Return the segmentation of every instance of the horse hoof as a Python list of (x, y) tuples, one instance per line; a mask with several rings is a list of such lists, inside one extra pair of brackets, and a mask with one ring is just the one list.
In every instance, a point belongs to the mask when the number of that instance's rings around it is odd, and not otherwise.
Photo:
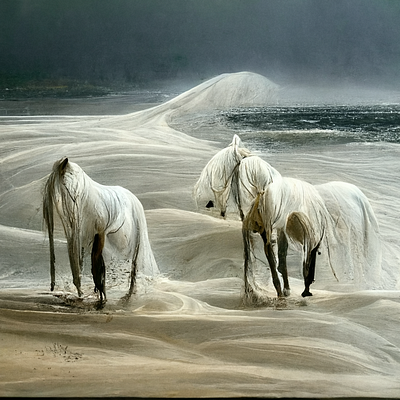
[(307, 297), (312, 296), (312, 293), (307, 290), (305, 290), (304, 292), (303, 290), (302, 297)]
[(95, 304), (95, 308), (96, 310), (100, 310), (104, 308), (106, 304), (106, 300), (98, 300)]
[(283, 291), (283, 296), (285, 297), (289, 297), (291, 292), (290, 289), (288, 289), (284, 288)]

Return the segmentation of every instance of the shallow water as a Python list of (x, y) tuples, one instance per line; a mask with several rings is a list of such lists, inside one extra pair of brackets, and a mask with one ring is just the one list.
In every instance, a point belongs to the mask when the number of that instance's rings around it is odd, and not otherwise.
[(400, 143), (400, 105), (379, 105), (337, 106), (308, 106), (286, 107), (258, 107), (235, 109), (228, 110), (220, 113), (223, 121), (229, 128), (240, 132), (243, 139), (253, 147), (261, 151), (277, 151), (290, 148), (314, 145), (346, 144), (356, 142), (381, 142)]
[(142, 90), (130, 91), (126, 93), (116, 93), (98, 97), (62, 98), (58, 97), (52, 98), (33, 98), (13, 100), (0, 100), (0, 124), (9, 123), (15, 121), (14, 117), (25, 116), (34, 116), (32, 117), (61, 115), (68, 116), (107, 115), (121, 115), (145, 109), (166, 101), (177, 95), (176, 91), (157, 89)]

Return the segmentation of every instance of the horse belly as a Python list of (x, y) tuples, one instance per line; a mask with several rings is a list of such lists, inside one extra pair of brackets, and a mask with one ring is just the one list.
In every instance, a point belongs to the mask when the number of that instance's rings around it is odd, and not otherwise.
[(136, 228), (133, 224), (126, 220), (121, 228), (116, 231), (109, 231), (106, 235), (106, 245), (109, 251), (111, 251), (122, 258), (131, 258), (133, 254), (136, 244), (136, 239), (137, 235)]

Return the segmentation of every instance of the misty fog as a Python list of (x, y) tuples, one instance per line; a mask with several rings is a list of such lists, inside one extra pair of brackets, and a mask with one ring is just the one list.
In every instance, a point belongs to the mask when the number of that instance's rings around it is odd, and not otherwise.
[(84, 0), (1, 0), (0, 5), (0, 72), (2, 86), (18, 77), (33, 79), (62, 78), (136, 84), (154, 80), (189, 79), (202, 80), (221, 73), (248, 70), (262, 74), (279, 84), (349, 82), (371, 86), (399, 87), (400, 47), (400, 2), (389, 0), (289, 0), (282, 1), (258, 0)]

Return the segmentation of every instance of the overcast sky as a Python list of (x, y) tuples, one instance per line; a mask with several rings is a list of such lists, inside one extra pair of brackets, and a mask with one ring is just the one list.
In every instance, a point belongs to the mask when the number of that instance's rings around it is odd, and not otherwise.
[(219, 73), (246, 70), (258, 72), (279, 83), (311, 81), (375, 83), (400, 85), (400, 1), (394, 0), (0, 0), (0, 74), (26, 74), (32, 76), (116, 80), (131, 82), (159, 79), (208, 78)]

